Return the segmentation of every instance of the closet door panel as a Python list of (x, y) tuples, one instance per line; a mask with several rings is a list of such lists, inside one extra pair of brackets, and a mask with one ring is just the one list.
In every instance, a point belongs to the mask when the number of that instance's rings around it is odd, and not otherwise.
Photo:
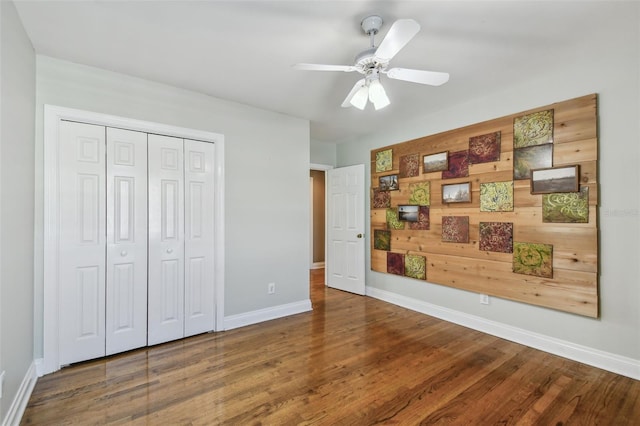
[(60, 213), (59, 290), (59, 361), (61, 365), (100, 357), (105, 355), (105, 202), (105, 127), (64, 121), (60, 123), (59, 170), (60, 185), (59, 204)]
[(185, 337), (213, 330), (215, 325), (214, 280), (214, 173), (213, 169), (214, 165), (215, 144), (189, 140), (184, 140), (185, 162)]
[(184, 188), (183, 139), (156, 135), (148, 135), (148, 146), (149, 233), (148, 306), (148, 344), (152, 345), (184, 337)]
[(147, 341), (147, 153), (147, 134), (138, 132), (111, 128), (107, 128), (107, 244), (106, 309), (106, 355), (146, 346)]

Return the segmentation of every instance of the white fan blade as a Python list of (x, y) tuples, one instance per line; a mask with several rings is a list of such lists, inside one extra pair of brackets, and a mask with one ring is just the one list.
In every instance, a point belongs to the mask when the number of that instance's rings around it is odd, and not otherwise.
[(390, 29), (383, 40), (380, 44), (375, 53), (375, 59), (379, 62), (387, 63), (420, 31), (420, 26), (414, 19), (401, 19), (394, 22)]
[(295, 70), (316, 71), (340, 71), (347, 72), (356, 71), (356, 66), (336, 65), (310, 64), (306, 63), (300, 63), (292, 66)]
[(392, 68), (386, 73), (389, 78), (434, 86), (439, 86), (445, 83), (449, 80), (449, 73), (400, 68)]
[[(344, 108), (352, 106), (355, 106), (359, 109), (363, 110), (366, 105), (367, 98), (368, 92), (366, 89), (366, 84), (365, 79), (360, 79), (362, 80), (357, 81), (343, 102), (341, 106)], [(362, 98), (365, 98), (363, 103)]]

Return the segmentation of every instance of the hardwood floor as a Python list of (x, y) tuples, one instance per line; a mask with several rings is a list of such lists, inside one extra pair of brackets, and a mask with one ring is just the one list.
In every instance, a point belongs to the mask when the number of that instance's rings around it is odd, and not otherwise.
[(323, 269), (311, 271), (313, 311), (225, 332), (199, 336), (68, 367), (38, 380), (21, 424), (55, 425), (64, 424), (219, 424), (240, 425), (257, 424), (280, 425), (303, 424), (328, 425), (416, 424), (527, 425), (640, 425), (640, 381), (587, 366), (373, 299), (325, 288), (322, 282)]

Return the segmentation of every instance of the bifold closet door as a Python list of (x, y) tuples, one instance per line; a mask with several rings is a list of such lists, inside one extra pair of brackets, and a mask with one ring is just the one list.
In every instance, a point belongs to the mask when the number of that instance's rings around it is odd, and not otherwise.
[(215, 322), (214, 283), (214, 144), (72, 122), (62, 122), (60, 128), (60, 247), (59, 251), (60, 295), (59, 359), (62, 365), (86, 360), (213, 330)]
[(62, 122), (60, 126), (60, 249), (59, 253), (60, 289), (59, 303), (60, 321), (60, 364), (69, 364), (145, 346), (147, 339), (147, 134), (73, 122)]
[(59, 203), (60, 225), (59, 245), (59, 361), (61, 365), (105, 356), (105, 287), (106, 239), (105, 127), (64, 121), (60, 123), (59, 172), (60, 186)]
[(107, 256), (106, 279), (106, 356), (147, 345), (147, 133), (111, 128), (107, 128)]
[(148, 265), (148, 344), (152, 345), (184, 337), (184, 178), (183, 139), (149, 134), (148, 139), (148, 210), (149, 214)]
[(184, 140), (185, 164), (185, 316), (184, 335), (189, 336), (213, 330), (215, 322), (214, 283), (214, 156), (215, 144), (189, 140)]
[(213, 330), (215, 323), (214, 278), (214, 144), (165, 136), (149, 135), (148, 157), (149, 165), (149, 263), (148, 306), (148, 345), (156, 344)]

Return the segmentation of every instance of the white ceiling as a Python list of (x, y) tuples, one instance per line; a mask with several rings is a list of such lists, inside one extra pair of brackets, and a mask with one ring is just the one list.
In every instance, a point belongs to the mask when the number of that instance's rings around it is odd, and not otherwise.
[[(610, 5), (604, 2), (554, 1), (360, 1), (285, 0), (229, 1), (208, 0), (192, 1), (34, 1), (16, 0), (16, 7), (37, 53), (97, 67), (204, 93), (212, 96), (308, 119), (311, 123), (311, 138), (320, 141), (340, 142), (361, 136), (386, 126), (494, 92), (535, 77), (583, 52), (585, 47), (598, 38), (600, 24), (609, 18)], [(393, 104), (376, 112), (369, 103), (365, 111), (340, 106), (352, 86), (361, 77), (358, 73), (294, 71), (290, 65), (300, 62), (352, 65), (355, 54), (369, 47), (369, 40), (360, 27), (360, 20), (371, 14), (379, 14), (385, 20), (377, 44), (397, 18), (414, 18), (423, 29), (391, 62), (391, 66), (449, 72), (451, 77), (447, 85), (433, 87), (384, 78), (382, 82)]]

